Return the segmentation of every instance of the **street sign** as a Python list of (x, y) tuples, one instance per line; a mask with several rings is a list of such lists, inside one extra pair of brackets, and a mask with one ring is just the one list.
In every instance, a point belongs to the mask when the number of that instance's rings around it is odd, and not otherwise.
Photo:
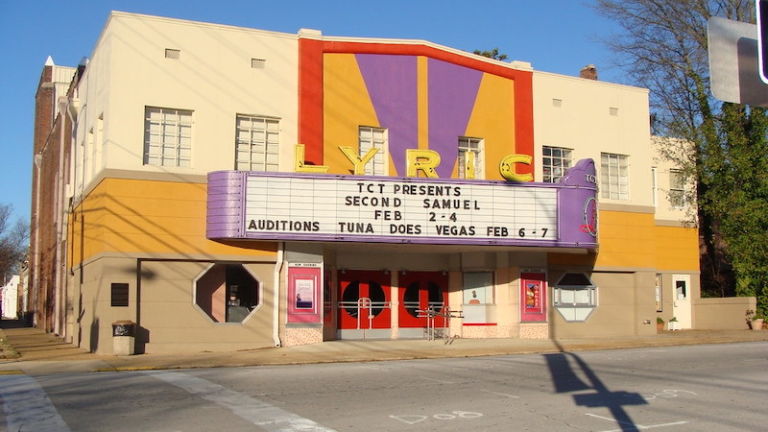
[(757, 22), (758, 38), (759, 73), (761, 80), (768, 85), (768, 0), (756, 0), (756, 12)]
[(758, 50), (758, 33), (756, 25), (727, 19), (719, 17), (710, 17), (708, 24), (708, 41), (711, 91), (714, 97), (723, 101), (754, 106), (768, 107), (768, 85), (760, 79), (760, 74), (755, 71), (759, 69)]

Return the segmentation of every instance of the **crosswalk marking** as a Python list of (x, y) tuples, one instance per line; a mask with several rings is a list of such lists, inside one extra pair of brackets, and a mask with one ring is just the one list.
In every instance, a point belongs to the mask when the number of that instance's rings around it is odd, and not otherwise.
[(320, 425), (313, 421), (254, 398), (245, 394), (234, 391), (204, 379), (180, 372), (160, 372), (150, 371), (146, 374), (163, 381), (172, 384), (206, 400), (214, 402), (230, 410), (235, 414), (244, 419), (269, 431), (280, 432), (335, 432), (334, 430)]
[(0, 377), (0, 399), (2, 399), (6, 418), (6, 428), (8, 432), (30, 431), (45, 432), (70, 432), (69, 428), (53, 405), (46, 393), (34, 378), (24, 375), (5, 375)]

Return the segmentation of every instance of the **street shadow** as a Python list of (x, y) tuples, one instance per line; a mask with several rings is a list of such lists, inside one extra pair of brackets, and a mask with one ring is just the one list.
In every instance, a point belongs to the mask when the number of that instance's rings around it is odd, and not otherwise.
[[(560, 352), (551, 354), (544, 354), (552, 379), (556, 393), (562, 393), (585, 392), (572, 395), (576, 405), (591, 408), (607, 408), (618, 425), (621, 431), (637, 431), (641, 428), (636, 425), (626, 410), (626, 406), (648, 405), (647, 401), (638, 393), (623, 391), (613, 391), (608, 388), (584, 360), (575, 353), (566, 352), (558, 342), (553, 340)], [(576, 372), (580, 371), (581, 376)]]

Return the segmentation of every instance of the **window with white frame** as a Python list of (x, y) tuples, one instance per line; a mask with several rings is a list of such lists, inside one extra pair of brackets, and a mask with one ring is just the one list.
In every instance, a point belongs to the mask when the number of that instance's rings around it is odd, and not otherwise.
[(686, 198), (685, 181), (684, 175), (682, 171), (673, 169), (669, 171), (669, 179), (670, 183), (669, 188), (669, 196), (670, 204), (675, 208), (680, 208), (684, 207)]
[(585, 321), (597, 306), (597, 288), (592, 282), (587, 275), (580, 273), (567, 273), (562, 276), (558, 282), (553, 288), (553, 304), (563, 318), (567, 321)]
[(278, 171), (279, 167), (279, 120), (275, 118), (246, 115), (236, 115), (236, 144), (235, 169), (249, 171)]
[(543, 161), (542, 165), (543, 169), (543, 182), (552, 183), (558, 182), (565, 173), (572, 165), (572, 150), (567, 148), (544, 146), (543, 149)]
[(601, 180), (600, 189), (602, 198), (617, 200), (629, 200), (629, 189), (628, 156), (619, 154), (607, 153), (601, 153)]
[(173, 167), (191, 167), (191, 145), (192, 111), (168, 108), (150, 107), (145, 107), (145, 130), (143, 164), (147, 165)]
[(479, 138), (465, 137), (460, 137), (458, 141), (458, 174), (459, 178), (484, 179), (483, 144), (483, 140)]
[(387, 130), (382, 128), (359, 126), (359, 150), (361, 159), (373, 148), (379, 149), (374, 156), (365, 166), (365, 175), (384, 176), (388, 175), (387, 164)]

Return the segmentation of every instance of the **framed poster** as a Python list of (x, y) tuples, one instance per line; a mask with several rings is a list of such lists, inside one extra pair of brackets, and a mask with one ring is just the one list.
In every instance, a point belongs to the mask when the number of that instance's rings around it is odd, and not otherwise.
[(288, 322), (295, 323), (319, 323), (321, 319), (321, 312), (319, 306), (322, 290), (322, 269), (320, 264), (290, 264), (288, 267), (288, 287), (287, 291), (288, 295)]
[(546, 281), (544, 273), (522, 273), (520, 278), (521, 282), (520, 292), (521, 318), (521, 322), (547, 322), (546, 312)]

